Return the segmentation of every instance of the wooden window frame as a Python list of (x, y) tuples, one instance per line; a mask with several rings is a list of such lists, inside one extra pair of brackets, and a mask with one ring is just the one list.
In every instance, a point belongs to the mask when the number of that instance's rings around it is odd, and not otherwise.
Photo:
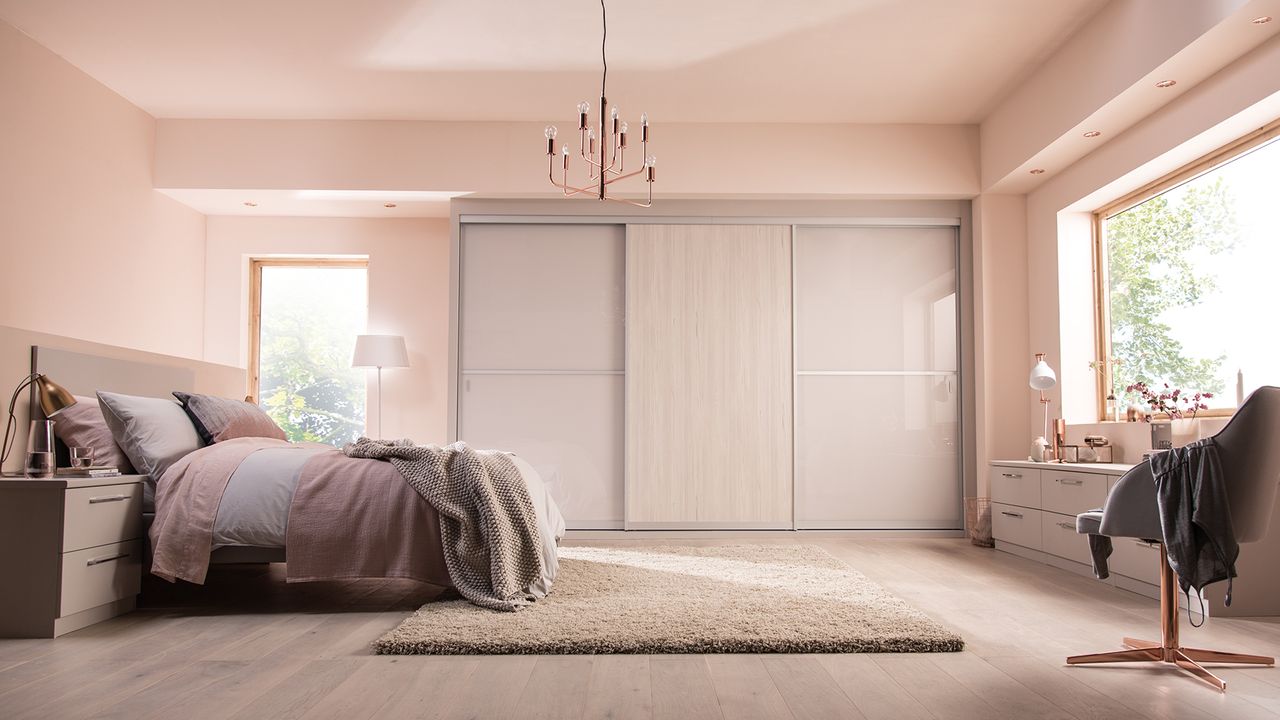
[(249, 284), (250, 302), (248, 322), (248, 338), (249, 344), (247, 401), (257, 403), (258, 399), (260, 380), (260, 353), (262, 269), (266, 267), (310, 267), (368, 269), (368, 259), (352, 257), (249, 257)]
[[(1097, 357), (1102, 363), (1102, 369), (1095, 374), (1098, 416), (1101, 421), (1109, 420), (1106, 414), (1106, 398), (1112, 383), (1111, 352), (1111, 328), (1107, 247), (1103, 226), (1105, 221), (1174, 188), (1198, 178), (1275, 139), (1280, 136), (1280, 118), (1213, 151), (1170, 173), (1094, 211), (1093, 216), (1093, 244), (1096, 344)], [(1200, 412), (1196, 417), (1231, 417), (1236, 409), (1219, 408)], [(1167, 414), (1161, 413), (1158, 417), (1167, 418)]]

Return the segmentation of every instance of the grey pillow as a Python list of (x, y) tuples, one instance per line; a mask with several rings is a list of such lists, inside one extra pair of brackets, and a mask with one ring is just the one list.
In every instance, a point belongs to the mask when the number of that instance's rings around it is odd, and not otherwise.
[(134, 469), (127, 457), (116, 443), (97, 398), (76, 396), (76, 404), (66, 408), (54, 417), (54, 433), (68, 447), (90, 447), (94, 449), (94, 465), (118, 468), (122, 474), (134, 474)]
[(287, 435), (261, 408), (252, 403), (213, 396), (174, 391), (173, 395), (180, 401), (201, 439), (208, 444), (244, 437), (258, 437), (285, 440)]
[(136, 470), (158, 481), (173, 463), (202, 446), (199, 436), (181, 405), (172, 400), (97, 392), (105, 420), (117, 443), (128, 457)]

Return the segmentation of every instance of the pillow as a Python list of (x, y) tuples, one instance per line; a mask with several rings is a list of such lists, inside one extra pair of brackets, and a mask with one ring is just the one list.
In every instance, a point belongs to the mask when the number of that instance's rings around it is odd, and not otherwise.
[(192, 423), (179, 404), (170, 400), (99, 392), (98, 396), (105, 420), (117, 443), (128, 457), (136, 470), (157, 481), (173, 463), (203, 445)]
[(207, 444), (243, 437), (258, 437), (285, 440), (287, 435), (259, 406), (248, 402), (211, 396), (174, 391), (174, 396), (180, 401), (201, 439)]
[(68, 447), (91, 447), (94, 451), (94, 465), (116, 467), (123, 474), (134, 474), (135, 470), (127, 457), (116, 443), (97, 399), (93, 397), (75, 396), (76, 404), (64, 409), (54, 417), (54, 430), (56, 437)]

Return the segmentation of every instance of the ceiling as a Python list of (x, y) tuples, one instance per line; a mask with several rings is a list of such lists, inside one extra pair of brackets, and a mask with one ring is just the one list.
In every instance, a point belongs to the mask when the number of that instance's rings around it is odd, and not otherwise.
[[(165, 0), (0, 0), (0, 17), (156, 117), (477, 120), (547, 120), (570, 116), (578, 100), (597, 100), (600, 80), (600, 7), (591, 0), (229, 0), (196, 3)], [(975, 123), (1107, 0), (630, 0), (613, 0), (609, 18), (609, 93), (629, 118), (646, 109), (655, 120), (697, 122)]]

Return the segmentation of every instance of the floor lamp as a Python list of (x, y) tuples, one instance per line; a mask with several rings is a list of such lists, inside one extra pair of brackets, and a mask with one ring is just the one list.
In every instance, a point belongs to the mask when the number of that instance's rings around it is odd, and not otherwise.
[(382, 368), (410, 367), (404, 337), (397, 335), (358, 335), (356, 341), (352, 364), (352, 368), (378, 368), (377, 383), (377, 437), (381, 440), (382, 390)]

